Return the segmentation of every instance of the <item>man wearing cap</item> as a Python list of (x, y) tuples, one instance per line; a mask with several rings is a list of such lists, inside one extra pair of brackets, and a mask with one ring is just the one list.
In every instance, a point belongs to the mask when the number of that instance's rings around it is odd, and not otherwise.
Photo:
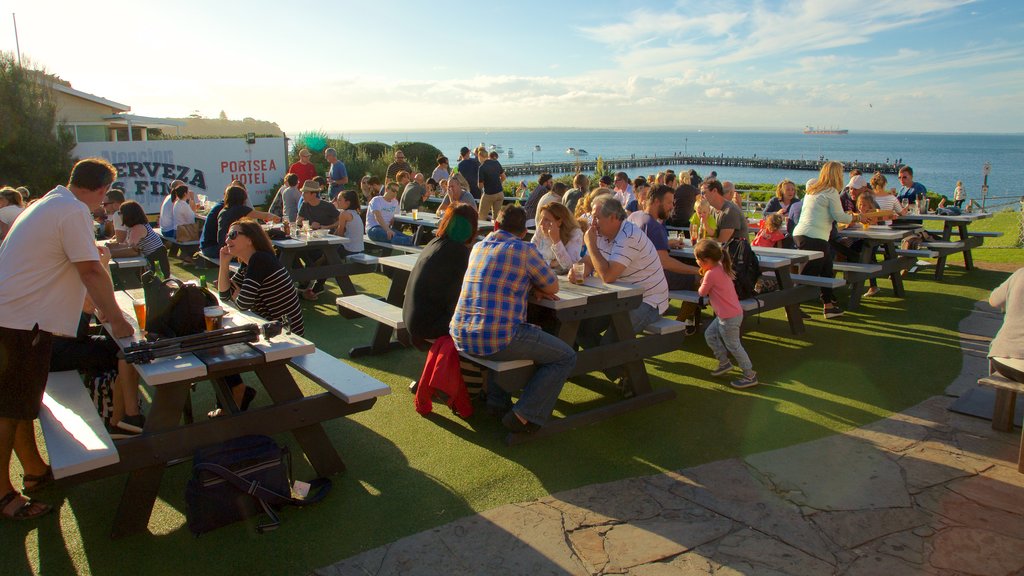
[(76, 335), (84, 300), (88, 295), (109, 323), (111, 335), (120, 339), (135, 333), (117, 305), (108, 271), (102, 263), (94, 241), (91, 210), (99, 207), (116, 176), (116, 169), (104, 159), (90, 158), (78, 162), (72, 170), (67, 186), (58, 186), (29, 207), (20, 215), (0, 248), (0, 335), (0, 461), (4, 471), (0, 478), (0, 516), (4, 520), (30, 520), (51, 512), (51, 507), (21, 495), (10, 480), (10, 464), (12, 452), (17, 455), (23, 470), (23, 491), (28, 494), (53, 482), (53, 471), (43, 460), (36, 445), (32, 421), (38, 417), (48, 376), (53, 334)]
[(468, 147), (462, 147), (460, 154), (461, 159), (457, 166), (457, 172), (463, 176), (467, 181), (470, 194), (478, 201), (481, 197), (481, 192), (479, 186), (479, 171), (481, 164), (479, 160), (471, 155)]
[(316, 168), (310, 160), (311, 154), (308, 149), (303, 149), (299, 151), (299, 161), (294, 163), (289, 167), (288, 172), (295, 174), (299, 177), (298, 186), (301, 187), (306, 180), (310, 180), (317, 176)]
[(333, 148), (327, 148), (324, 153), (326, 159), (329, 164), (329, 168), (327, 172), (327, 178), (329, 186), (329, 197), (333, 199), (337, 194), (349, 180), (345, 164), (338, 159), (337, 151)]
[(314, 180), (307, 180), (300, 189), (303, 201), (298, 213), (296, 223), (299, 227), (306, 221), (310, 221), (310, 228), (314, 229), (327, 228), (336, 224), (339, 216), (338, 210), (332, 203), (322, 201), (319, 195), (322, 189)]
[(842, 206), (844, 212), (856, 212), (856, 202), (859, 195), (870, 188), (868, 181), (859, 172), (855, 174), (851, 173), (851, 177), (848, 184), (840, 194), (840, 198)]
[(121, 190), (111, 189), (105, 195), (102, 203), (102, 207), (112, 227), (107, 237), (111, 236), (119, 243), (124, 243), (127, 235), (127, 228), (123, 223), (119, 210), (120, 206), (125, 200), (124, 194)]
[(502, 416), (502, 424), (514, 433), (532, 433), (548, 421), (564, 385), (576, 362), (576, 351), (559, 338), (527, 322), (527, 300), (531, 293), (540, 298), (554, 298), (559, 286), (557, 277), (533, 243), (525, 241), (527, 215), (522, 207), (504, 206), (495, 220), (495, 231), (473, 247), (455, 312), (450, 323), (450, 332), (458, 350), (490, 360), (532, 359), (535, 370), (521, 392), (514, 406), (509, 395), (498, 385), (489, 386), (487, 394), (488, 411), (497, 416)]

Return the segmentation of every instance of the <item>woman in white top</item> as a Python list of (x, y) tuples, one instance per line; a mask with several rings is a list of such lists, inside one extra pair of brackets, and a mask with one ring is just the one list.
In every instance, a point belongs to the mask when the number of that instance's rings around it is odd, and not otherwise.
[(962, 181), (957, 181), (954, 193), (954, 206), (957, 208), (961, 208), (966, 198), (966, 196)]
[(187, 186), (180, 186), (173, 192), (176, 198), (173, 205), (173, 213), (175, 229), (179, 226), (190, 224), (194, 224), (196, 220), (193, 205), (193, 194)]
[[(803, 250), (823, 251), (824, 257), (810, 261), (805, 267), (804, 274), (829, 278), (833, 276), (833, 258), (829, 243), (829, 239), (833, 222), (844, 224), (859, 221), (857, 214), (847, 214), (843, 210), (839, 194), (844, 185), (843, 168), (841, 162), (829, 161), (822, 166), (818, 178), (808, 186), (801, 209), (799, 221), (792, 232), (797, 248)], [(843, 313), (837, 304), (832, 288), (821, 288), (821, 297), (825, 319), (837, 317)]]
[(24, 209), (22, 194), (17, 190), (10, 187), (4, 187), (0, 192), (0, 241), (4, 238), (12, 226), (15, 220), (21, 213)]
[(366, 227), (366, 233), (371, 240), (407, 246), (411, 246), (414, 242), (412, 237), (394, 229), (392, 225), (395, 214), (399, 211), (399, 203), (397, 199), (398, 189), (397, 183), (389, 183), (383, 196), (376, 196), (370, 200), (367, 208)]
[(565, 206), (554, 201), (538, 208), (537, 228), (532, 240), (537, 247), (543, 257), (557, 273), (564, 274), (569, 270), (572, 264), (580, 259), (583, 246), (583, 234), (578, 224)]
[[(870, 183), (874, 197), (875, 202), (878, 206), (880, 210), (892, 210), (896, 216), (901, 216), (907, 213), (907, 209), (903, 207), (897, 198), (895, 189), (886, 189), (887, 179), (881, 172), (876, 172), (871, 178)], [(892, 224), (892, 220), (887, 220), (883, 223), (887, 225)]]

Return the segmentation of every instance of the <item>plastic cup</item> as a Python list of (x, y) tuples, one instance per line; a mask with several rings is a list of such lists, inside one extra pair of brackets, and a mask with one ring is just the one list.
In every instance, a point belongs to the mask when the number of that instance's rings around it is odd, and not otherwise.
[(585, 263), (581, 261), (572, 264), (573, 280), (574, 284), (582, 285), (584, 282), (585, 267)]
[(419, 219), (418, 218), (418, 209), (413, 209), (412, 212), (412, 218), (415, 220)]
[(146, 316), (146, 306), (144, 300), (134, 300), (133, 305), (134, 311), (138, 324), (140, 330), (145, 330)]
[(226, 311), (220, 306), (210, 306), (204, 308), (204, 314), (206, 329), (208, 331), (219, 330), (222, 326), (222, 321)]

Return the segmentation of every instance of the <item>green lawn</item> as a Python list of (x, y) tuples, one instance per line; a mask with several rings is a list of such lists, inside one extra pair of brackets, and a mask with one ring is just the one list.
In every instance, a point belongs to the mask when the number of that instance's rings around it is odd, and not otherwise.
[[(866, 299), (861, 311), (830, 321), (822, 320), (818, 306), (803, 307), (812, 316), (804, 336), (790, 336), (782, 310), (747, 320), (744, 343), (765, 385), (740, 392), (707, 375), (714, 363), (702, 338), (688, 338), (683, 349), (648, 361), (654, 386), (675, 388), (678, 399), (539, 442), (514, 448), (505, 447), (501, 425), (481, 412), (464, 422), (440, 404), (429, 419), (416, 414), (406, 384), (419, 376), (424, 354), (408, 349), (352, 363), (388, 384), (394, 390), (371, 410), (324, 426), (350, 468), (345, 475), (334, 478), (334, 490), (326, 501), (310, 509), (286, 509), (280, 530), (261, 536), (244, 524), (226, 527), (195, 540), (185, 526), (183, 489), (191, 468), (186, 463), (168, 468), (150, 527), (152, 533), (111, 542), (107, 537), (124, 478), (114, 478), (42, 494), (43, 501), (63, 504), (59, 514), (34, 524), (3, 523), (0, 547), (5, 574), (52, 573), (141, 574), (305, 574), (318, 567), (472, 513), (574, 487), (686, 467), (710, 461), (764, 451), (834, 434), (884, 417), (943, 391), (961, 369), (957, 323), (1008, 274), (983, 270), (966, 273), (957, 265), (947, 270), (945, 282), (935, 283), (927, 272), (908, 279), (906, 299), (893, 299), (885, 281), (880, 297)], [(333, 295), (315, 306), (304, 302), (307, 334), (319, 347), (346, 360), (349, 347), (370, 341), (372, 321), (341, 319), (331, 305)], [(567, 385), (556, 410), (563, 415), (616, 395), (604, 379), (595, 376)], [(387, 288), (383, 276), (366, 275), (355, 278), (359, 291), (380, 294)], [(213, 404), (212, 394), (202, 386), (194, 401), (200, 414)], [(297, 478), (311, 478), (311, 468), (300, 458), (296, 463)], [(301, 382), (310, 394), (318, 389), (311, 382)]]

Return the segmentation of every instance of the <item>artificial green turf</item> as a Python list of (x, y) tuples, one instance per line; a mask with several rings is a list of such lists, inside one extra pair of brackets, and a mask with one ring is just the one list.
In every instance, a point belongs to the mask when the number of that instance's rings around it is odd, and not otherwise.
[[(112, 542), (107, 535), (124, 480), (123, 476), (44, 493), (43, 501), (63, 504), (59, 514), (34, 523), (3, 523), (0, 550), (4, 574), (50, 573), (141, 574), (301, 574), (399, 538), (506, 503), (528, 500), (569, 488), (686, 467), (710, 461), (778, 448), (861, 426), (942, 392), (961, 369), (957, 323), (1008, 274), (950, 267), (943, 283), (934, 282), (926, 271), (907, 281), (907, 298), (894, 299), (885, 280), (880, 297), (865, 299), (861, 310), (831, 321), (822, 320), (818, 306), (803, 306), (812, 315), (804, 335), (792, 337), (781, 309), (747, 320), (744, 342), (764, 385), (736, 392), (707, 374), (714, 363), (702, 338), (688, 338), (682, 350), (648, 360), (653, 386), (675, 388), (677, 399), (548, 439), (513, 448), (504, 446), (502, 426), (481, 412), (464, 422), (443, 405), (435, 405), (435, 415), (425, 418), (416, 413), (406, 384), (418, 377), (424, 354), (405, 349), (351, 363), (390, 385), (393, 391), (368, 411), (324, 425), (348, 466), (348, 473), (335, 477), (332, 495), (312, 509), (286, 509), (280, 530), (261, 536), (248, 524), (228, 526), (195, 540), (185, 525), (183, 491), (191, 469), (188, 463), (167, 469), (148, 533)], [(335, 294), (316, 305), (304, 303), (307, 334), (320, 348), (347, 360), (347, 349), (370, 341), (373, 322), (341, 319), (331, 305)], [(616, 393), (606, 381), (597, 376), (566, 386), (555, 412), (564, 413), (613, 399)], [(387, 286), (382, 275), (365, 275), (354, 278), (359, 291), (381, 294)], [(210, 392), (202, 389), (193, 402), (200, 413), (213, 403)], [(299, 457), (295, 476), (310, 479), (312, 469)], [(308, 394), (318, 387), (300, 378)], [(278, 438), (296, 448), (288, 436)]]

